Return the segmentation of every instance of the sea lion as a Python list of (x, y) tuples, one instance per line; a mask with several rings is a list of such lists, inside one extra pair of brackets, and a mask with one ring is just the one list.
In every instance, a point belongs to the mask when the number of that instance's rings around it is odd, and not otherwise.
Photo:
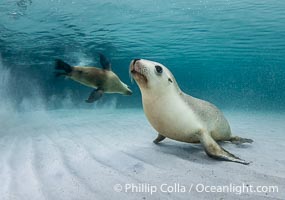
[(160, 63), (142, 59), (135, 59), (131, 61), (129, 70), (130, 74), (136, 81), (140, 89), (142, 96), (143, 109), (147, 118), (150, 123), (158, 133), (158, 135), (154, 142), (156, 144), (165, 139), (166, 137), (172, 139), (183, 142), (194, 143), (201, 143), (206, 151), (207, 155), (213, 158), (245, 164), (249, 164), (249, 163), (228, 152), (219, 145), (216, 141), (230, 141), (234, 143), (251, 143), (253, 140), (231, 135), (231, 130), (228, 122), (221, 111), (214, 105), (206, 101), (195, 98), (182, 92), (171, 72), (164, 66)]
[(131, 96), (132, 92), (128, 86), (120, 80), (118, 76), (111, 70), (111, 64), (107, 58), (103, 54), (99, 54), (100, 58), (100, 62), (102, 69), (95, 67), (71, 66), (63, 61), (59, 59), (55, 59), (55, 70), (62, 70), (61, 72), (57, 71), (55, 73), (56, 77), (61, 76), (65, 76), (71, 78), (71, 79), (91, 88), (95, 88), (91, 93), (86, 101), (87, 103), (91, 103), (101, 98), (104, 93), (118, 93)]

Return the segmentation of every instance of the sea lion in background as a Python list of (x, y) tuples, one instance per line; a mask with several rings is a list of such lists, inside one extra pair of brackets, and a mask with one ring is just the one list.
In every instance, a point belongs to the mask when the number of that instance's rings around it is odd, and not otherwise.
[(191, 143), (201, 143), (206, 151), (207, 155), (213, 158), (245, 164), (249, 164), (249, 163), (228, 152), (219, 145), (216, 141), (230, 141), (234, 143), (250, 143), (254, 140), (243, 138), (236, 136), (231, 136), (231, 129), (226, 119), (222, 113), (217, 107), (210, 103), (193, 97), (182, 92), (172, 74), (166, 67), (159, 63), (147, 60), (140, 59), (136, 59), (130, 62), (130, 73), (137, 83), (141, 91), (143, 107), (145, 113), (150, 123), (158, 132), (158, 136), (154, 141), (156, 144), (163, 140), (167, 137), (179, 141)]
[(100, 62), (102, 69), (95, 67), (71, 66), (63, 61), (59, 59), (55, 59), (55, 70), (64, 70), (60, 72), (59, 71), (55, 72), (56, 77), (61, 76), (65, 76), (70, 78), (75, 81), (92, 88), (95, 88), (91, 93), (86, 101), (87, 103), (91, 103), (97, 100), (102, 97), (103, 93), (117, 93), (131, 96), (132, 92), (128, 86), (120, 80), (118, 76), (111, 70), (111, 64), (107, 58), (103, 54), (99, 54), (100, 58)]

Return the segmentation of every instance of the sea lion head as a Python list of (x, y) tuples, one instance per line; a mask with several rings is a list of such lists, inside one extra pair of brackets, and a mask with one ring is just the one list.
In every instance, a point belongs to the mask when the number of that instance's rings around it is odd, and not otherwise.
[(121, 94), (126, 95), (132, 95), (133, 93), (129, 86), (126, 84), (122, 82), (121, 82), (123, 87), (122, 90)]
[(167, 67), (160, 63), (148, 60), (142, 59), (135, 59), (131, 61), (129, 71), (132, 78), (134, 78), (143, 93), (145, 91), (150, 91), (154, 92), (158, 94), (162, 93), (167, 92), (171, 89), (179, 89), (176, 82), (174, 77)]

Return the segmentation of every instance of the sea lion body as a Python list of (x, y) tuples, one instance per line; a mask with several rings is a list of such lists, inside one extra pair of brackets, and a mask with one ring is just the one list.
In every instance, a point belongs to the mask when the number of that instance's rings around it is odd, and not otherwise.
[(56, 76), (65, 76), (88, 87), (95, 88), (90, 94), (86, 102), (91, 103), (101, 98), (104, 93), (117, 93), (125, 95), (130, 95), (133, 93), (128, 86), (120, 80), (118, 76), (111, 70), (111, 64), (108, 60), (103, 54), (99, 54), (100, 56), (100, 61), (102, 68), (82, 66), (71, 66), (63, 61), (58, 59), (56, 61), (55, 69), (60, 71), (56, 71)]
[(86, 86), (93, 88), (101, 88), (104, 92), (105, 93), (115, 93), (128, 94), (130, 90), (129, 90), (127, 85), (122, 82), (116, 74), (112, 71), (102, 69), (95, 67), (90, 67), (74, 66), (71, 73), (66, 76), (70, 77), (73, 80), (78, 82)]
[[(179, 96), (168, 93), (162, 100), (153, 102), (145, 100), (143, 102), (143, 107), (146, 115), (149, 121), (152, 125), (158, 132), (166, 137), (179, 141), (183, 142), (194, 143), (200, 143), (199, 137), (195, 134), (202, 129), (206, 129), (210, 132), (212, 137), (217, 141), (224, 140), (229, 140), (231, 136), (231, 132), (230, 127), (227, 121), (221, 112), (213, 105), (209, 103), (190, 96), (186, 94), (181, 92)], [(206, 107), (207, 112), (203, 111)], [(165, 109), (161, 109), (162, 106)], [(214, 118), (217, 120), (212, 120)]]
[(141, 59), (134, 59), (130, 65), (130, 72), (132, 76), (138, 84), (142, 94), (142, 98), (143, 108), (147, 118), (150, 123), (159, 134), (154, 142), (158, 143), (166, 137), (172, 139), (183, 142), (194, 143), (201, 143), (203, 146), (207, 154), (211, 157), (245, 164), (249, 163), (243, 160), (242, 160), (225, 150), (216, 143), (216, 141), (231, 141), (237, 143), (252, 142), (252, 140), (231, 135), (231, 130), (228, 122), (221, 111), (214, 105), (208, 102), (191, 96), (181, 91), (173, 75), (166, 67), (159, 63)]

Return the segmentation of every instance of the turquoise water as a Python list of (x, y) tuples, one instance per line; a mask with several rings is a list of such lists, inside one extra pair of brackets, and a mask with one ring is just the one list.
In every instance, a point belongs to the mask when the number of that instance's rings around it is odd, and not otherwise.
[[(0, 199), (28, 200), (55, 199), (59, 200), (144, 199), (278, 199), (284, 199), (285, 183), (284, 137), (285, 123), (285, 0), (151, 0), (138, 1), (128, 0), (0, 0)], [(131, 83), (129, 76), (129, 62), (136, 57), (157, 61), (168, 67), (173, 73), (182, 90), (193, 96), (210, 101), (221, 108), (230, 124), (233, 135), (253, 139), (253, 144), (235, 145), (225, 142), (219, 144), (229, 152), (251, 163), (247, 165), (218, 161), (207, 156), (202, 145), (182, 143), (166, 138), (159, 146), (151, 143), (157, 136), (157, 132), (148, 122), (141, 107), (141, 93), (136, 83)], [(132, 96), (124, 96), (117, 94), (106, 94), (95, 104), (86, 104), (85, 100), (93, 90), (70, 80), (54, 76), (54, 59), (59, 58), (73, 65), (99, 65), (98, 52), (105, 54), (111, 60), (113, 70), (118, 74), (122, 81), (128, 84), (134, 92)], [(148, 184), (158, 186), (165, 183), (172, 185), (176, 183), (187, 186), (201, 184), (208, 186), (250, 185), (257, 186), (279, 186), (279, 192), (267, 192), (257, 193), (243, 192), (239, 194), (231, 192), (159, 192), (152, 194), (145, 192), (118, 192), (114, 186), (119, 184), (123, 187), (128, 183)]]
[[(168, 1), (158, 0), (134, 1), (50, 0), (44, 1), (22, 0), (2, 0), (0, 4), (0, 51), (2, 63), (0, 68), (1, 80), (1, 101), (4, 95), (14, 106), (42, 104), (45, 108), (61, 108), (67, 104), (71, 107), (93, 107), (84, 102), (91, 90), (70, 80), (56, 79), (53, 75), (54, 58), (60, 58), (72, 64), (93, 65), (98, 65), (97, 52), (101, 52), (108, 56), (112, 62), (113, 69), (121, 78), (125, 82), (130, 85), (135, 94), (129, 98), (118, 95), (106, 95), (96, 105), (107, 105), (111, 104), (117, 107), (141, 107), (140, 93), (136, 84), (131, 84), (128, 73), (129, 61), (134, 58), (143, 58), (161, 62), (173, 72), (181, 88), (186, 92), (192, 95), (212, 102), (222, 108), (241, 109), (284, 110), (285, 106), (285, 1), (275, 0), (261, 0), (257, 1), (243, 0), (238, 1), (222, 0), (204, 1), (182, 0)], [(10, 74), (8, 79), (4, 74)]]

